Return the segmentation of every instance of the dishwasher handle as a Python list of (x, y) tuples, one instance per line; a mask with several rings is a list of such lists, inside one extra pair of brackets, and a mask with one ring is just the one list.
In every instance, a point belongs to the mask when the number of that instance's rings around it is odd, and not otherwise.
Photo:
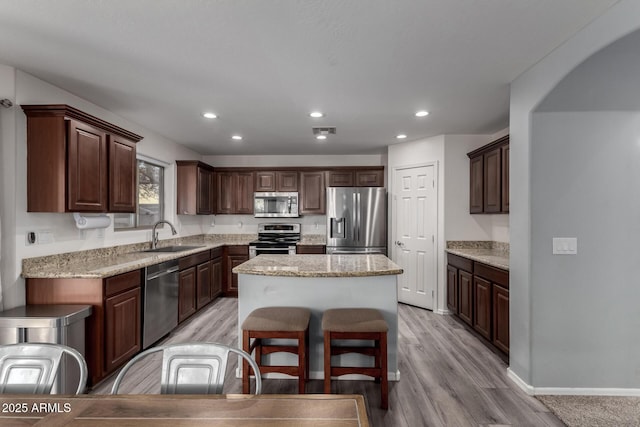
[(179, 268), (178, 266), (171, 268), (167, 270), (161, 271), (147, 276), (147, 280), (151, 280), (168, 275), (176, 272), (180, 269)]

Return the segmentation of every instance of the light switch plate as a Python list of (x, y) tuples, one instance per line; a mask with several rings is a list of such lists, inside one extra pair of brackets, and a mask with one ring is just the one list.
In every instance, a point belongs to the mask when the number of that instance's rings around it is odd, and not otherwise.
[(577, 254), (577, 238), (553, 238), (553, 254), (573, 255)]

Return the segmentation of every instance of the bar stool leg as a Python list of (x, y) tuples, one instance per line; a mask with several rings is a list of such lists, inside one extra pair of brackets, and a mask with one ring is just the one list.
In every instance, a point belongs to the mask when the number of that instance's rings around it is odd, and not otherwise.
[(387, 355), (387, 333), (381, 333), (380, 346), (381, 368), (381, 405), (382, 409), (388, 409), (388, 378)]
[[(250, 373), (249, 371), (250, 367), (248, 361), (244, 358), (242, 358), (243, 362), (242, 369), (242, 380), (243, 394), (248, 394), (250, 390)], [(249, 331), (243, 330), (243, 350), (248, 353), (250, 353), (250, 340)]]
[(309, 353), (310, 355), (309, 344), (310, 346), (309, 339), (309, 329), (307, 328), (305, 332), (305, 355), (306, 359), (305, 370), (305, 380), (307, 383), (310, 379), (310, 360)]
[(331, 394), (331, 334), (329, 331), (325, 331), (324, 334), (324, 394)]
[(306, 363), (307, 365), (305, 342), (305, 332), (303, 331), (298, 333), (298, 374), (299, 390), (299, 394), (305, 394), (305, 383)]

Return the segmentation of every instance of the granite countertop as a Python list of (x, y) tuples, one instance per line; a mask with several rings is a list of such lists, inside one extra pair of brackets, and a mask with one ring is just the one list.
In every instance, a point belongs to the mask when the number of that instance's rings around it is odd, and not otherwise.
[(374, 255), (260, 255), (234, 268), (233, 272), (239, 274), (246, 274), (272, 276), (308, 277), (359, 277), (403, 274), (402, 268), (383, 255), (378, 254)]
[[(178, 245), (191, 246), (198, 246), (198, 248), (177, 252), (160, 252), (156, 253), (142, 252), (150, 247), (149, 242), (103, 248), (23, 259), (22, 277), (27, 278), (106, 278), (170, 260), (177, 259), (204, 251), (228, 245), (247, 245), (258, 238), (255, 234), (213, 234), (171, 239), (165, 239), (160, 241), (159, 247)], [(303, 235), (299, 245), (322, 245), (326, 244), (325, 235)]]
[(509, 252), (497, 249), (485, 248), (447, 248), (446, 252), (483, 263), (500, 269), (509, 270)]

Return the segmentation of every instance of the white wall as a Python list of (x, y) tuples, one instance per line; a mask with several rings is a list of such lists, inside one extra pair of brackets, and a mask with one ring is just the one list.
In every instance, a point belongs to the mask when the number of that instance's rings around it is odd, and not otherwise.
[[(78, 231), (70, 214), (26, 213), (26, 117), (19, 107), (15, 105), (9, 127), (16, 129), (13, 138), (3, 130), (3, 181), (10, 180), (16, 183), (12, 191), (3, 193), (3, 210), (12, 209), (14, 217), (11, 221), (11, 213), (7, 213), (7, 224), (3, 215), (3, 240), (5, 231), (12, 237), (13, 269), (9, 268), (3, 276), (3, 290), (5, 309), (24, 303), (24, 280), (19, 277), (23, 258), (113, 246), (123, 244), (150, 241), (151, 231), (135, 231), (113, 232), (113, 225), (103, 231), (95, 230)], [(15, 73), (15, 104), (68, 104), (145, 137), (137, 145), (138, 152), (145, 155), (168, 163), (165, 181), (166, 192), (165, 196), (166, 218), (175, 224), (181, 237), (202, 233), (202, 218), (175, 215), (175, 159), (200, 159), (199, 154), (153, 133), (112, 113), (17, 69)], [(28, 231), (52, 231), (53, 243), (27, 246), (25, 236)], [(170, 237), (170, 230), (161, 231), (161, 238)], [(0, 81), (10, 81), (3, 73)]]
[[(15, 222), (16, 212), (14, 208), (16, 194), (15, 185), (16, 157), (15, 134), (15, 124), (16, 106), (9, 109), (0, 107), (0, 217), (1, 224), (0, 257), (0, 291), (2, 286), (11, 286), (20, 271), (16, 272), (15, 235)], [(0, 99), (8, 99), (15, 104), (15, 70), (11, 67), (0, 65)], [(0, 309), (4, 299), (3, 293), (0, 292)]]
[[(597, 243), (591, 239), (603, 231), (602, 221), (594, 221), (586, 232), (579, 213), (565, 211), (558, 219), (558, 228), (544, 230), (540, 238), (547, 242), (536, 242), (536, 228), (545, 224), (545, 217), (553, 218), (555, 209), (568, 209), (563, 202), (565, 196), (574, 197), (570, 181), (554, 181), (550, 186), (559, 188), (542, 188), (536, 178), (546, 170), (548, 161), (554, 161), (548, 145), (540, 138), (544, 129), (555, 128), (567, 138), (556, 144), (565, 144), (574, 151), (575, 159), (560, 155), (567, 163), (563, 168), (569, 172), (582, 173), (584, 160), (596, 146), (610, 144), (608, 135), (597, 142), (580, 131), (581, 124), (590, 125), (584, 120), (570, 128), (562, 128), (559, 123), (540, 123), (542, 127), (534, 126), (533, 112), (558, 83), (581, 62), (610, 43), (639, 28), (640, 2), (633, 0), (621, 0), (513, 82), (511, 86), (510, 129), (511, 196), (510, 201), (510, 374), (524, 389), (554, 394), (560, 388), (569, 393), (596, 392), (605, 388), (640, 387), (638, 340), (622, 342), (621, 338), (638, 329), (635, 318), (622, 320), (616, 312), (628, 310), (629, 288), (620, 293), (620, 284), (602, 279), (596, 286), (589, 281), (583, 298), (583, 275), (578, 268), (589, 264), (610, 266), (612, 257), (622, 256), (622, 260), (631, 261), (622, 250), (617, 248), (598, 259)], [(550, 234), (570, 237), (579, 232), (578, 256), (548, 257), (551, 250)], [(628, 144), (637, 146), (636, 128), (618, 122), (625, 128), (617, 130), (597, 116), (591, 116), (613, 133), (615, 139), (623, 138)], [(633, 188), (633, 183), (618, 180), (621, 172), (608, 166), (592, 172), (613, 187)], [(636, 239), (628, 232), (630, 224), (621, 221), (604, 224), (618, 244), (624, 239)], [(560, 329), (547, 339), (544, 317), (549, 315), (546, 304), (551, 304), (558, 312), (553, 314), (554, 327)], [(602, 335), (598, 332), (592, 338), (588, 329), (603, 321), (615, 339), (598, 340)], [(545, 284), (545, 268), (557, 273), (553, 278), (556, 287)], [(594, 351), (603, 357), (597, 362), (597, 369), (584, 370), (595, 361), (589, 354)], [(569, 329), (577, 333), (567, 342), (558, 343), (559, 335), (569, 336)], [(556, 372), (566, 368), (569, 374), (553, 380), (552, 370)], [(559, 307), (552, 301), (559, 297), (572, 306)], [(599, 186), (591, 201), (596, 204), (603, 195)], [(619, 297), (616, 302), (605, 296), (608, 291)], [(627, 179), (635, 174), (626, 169), (623, 173)], [(579, 229), (574, 229), (570, 219), (579, 223)], [(624, 274), (624, 279), (634, 281), (636, 277)], [(585, 147), (581, 145), (583, 135), (586, 139)], [(580, 389), (563, 388), (575, 386), (585, 387)], [(622, 151), (630, 155), (628, 146)], [(631, 359), (637, 361), (634, 370)], [(534, 201), (545, 205), (533, 206)], [(614, 279), (621, 279), (612, 271)], [(594, 293), (601, 296), (594, 301)], [(549, 197), (540, 198), (548, 191)], [(619, 207), (611, 206), (613, 213)]]

